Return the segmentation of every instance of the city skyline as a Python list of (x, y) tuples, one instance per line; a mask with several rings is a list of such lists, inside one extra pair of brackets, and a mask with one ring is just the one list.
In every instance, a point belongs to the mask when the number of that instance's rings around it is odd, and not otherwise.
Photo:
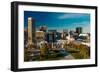
[[(23, 21), (25, 22), (24, 26), (25, 26), (24, 31), (24, 61), (37, 61), (54, 60), (61, 60), (61, 59), (65, 60), (80, 59), (89, 59), (90, 57), (90, 36), (87, 31), (87, 33), (83, 34), (83, 28), (85, 28), (88, 21), (89, 24), (90, 19), (89, 14), (84, 14), (68, 13), (64, 14), (66, 13), (44, 12), (28, 12), (28, 15), (26, 12), (24, 16), (25, 20)], [(81, 24), (81, 26), (75, 25), (77, 26), (72, 25), (75, 23), (81, 23)], [(73, 31), (72, 29), (76, 29), (76, 31)], [(69, 29), (70, 29), (72, 30), (70, 32)], [(82, 24), (84, 22), (86, 23)], [(46, 26), (47, 28), (44, 27)], [(27, 30), (25, 30), (26, 29), (27, 27)]]
[(65, 29), (72, 30), (76, 30), (76, 27), (82, 27), (83, 29), (83, 33), (89, 33), (90, 31), (90, 14), (78, 13), (68, 13), (54, 12), (43, 12), (29, 11), (24, 11), (24, 27), (27, 28), (28, 17), (31, 17), (35, 19), (35, 24), (36, 28), (39, 28), (41, 26), (45, 26), (43, 25), (47, 26), (47, 29), (50, 30), (55, 30), (55, 28), (58, 32), (62, 32), (64, 28)]

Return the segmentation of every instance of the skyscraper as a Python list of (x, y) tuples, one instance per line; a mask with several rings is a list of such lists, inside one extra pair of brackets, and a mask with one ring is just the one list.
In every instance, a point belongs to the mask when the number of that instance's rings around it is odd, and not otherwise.
[(76, 29), (76, 33), (78, 33), (78, 36), (81, 32), (82, 34), (82, 27), (77, 27)]
[(32, 47), (33, 43), (34, 45), (35, 37), (35, 20), (31, 17), (29, 17), (28, 20), (28, 47), (32, 46), (30, 47)]

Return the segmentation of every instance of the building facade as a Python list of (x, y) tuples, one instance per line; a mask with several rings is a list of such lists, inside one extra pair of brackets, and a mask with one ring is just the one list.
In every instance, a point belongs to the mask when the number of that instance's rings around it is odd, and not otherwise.
[(76, 33), (78, 33), (78, 35), (82, 33), (82, 27), (77, 27), (76, 29)]
[(32, 47), (32, 46), (35, 42), (35, 21), (32, 17), (28, 17), (28, 31), (27, 29), (28, 33), (28, 45), (27, 43), (28, 47)]

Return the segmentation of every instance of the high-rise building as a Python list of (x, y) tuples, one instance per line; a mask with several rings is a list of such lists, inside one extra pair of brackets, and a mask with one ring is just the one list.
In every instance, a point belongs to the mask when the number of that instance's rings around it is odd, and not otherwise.
[(43, 31), (46, 32), (47, 28), (47, 26), (43, 25), (45, 26), (40, 26), (39, 29), (39, 31)]
[(46, 38), (47, 38), (47, 42), (51, 43), (55, 42), (56, 38), (55, 40), (54, 34), (50, 33), (47, 33)]
[(66, 29), (64, 29), (62, 33), (62, 39), (66, 39), (66, 36), (68, 36), (68, 30)]
[(73, 37), (75, 32), (76, 31), (70, 30), (69, 35), (70, 33), (70, 37)]
[(45, 32), (41, 31), (36, 31), (36, 41), (39, 42), (46, 40), (45, 39)]
[(59, 32), (57, 32), (56, 37), (57, 40), (60, 40), (61, 38), (61, 33)]
[(71, 38), (77, 39), (79, 34), (76, 32), (72, 30), (71, 29), (69, 33)]
[(47, 37), (47, 41), (50, 42), (56, 42), (57, 31), (55, 30), (48, 30), (48, 32), (46, 36)]
[(76, 29), (76, 33), (78, 33), (78, 35), (82, 33), (82, 27), (77, 27)]
[(29, 47), (31, 45), (35, 42), (35, 20), (31, 17), (29, 17), (28, 20), (28, 43)]
[[(27, 29), (24, 29), (24, 45), (26, 45), (28, 41), (28, 34)], [(25, 46), (24, 46), (25, 48), (27, 47)]]

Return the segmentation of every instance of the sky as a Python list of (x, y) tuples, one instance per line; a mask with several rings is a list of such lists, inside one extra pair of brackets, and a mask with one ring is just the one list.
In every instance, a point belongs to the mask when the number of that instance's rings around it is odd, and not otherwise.
[(82, 27), (83, 29), (83, 33), (89, 33), (90, 31), (90, 14), (84, 13), (69, 13), (65, 12), (67, 13), (55, 12), (41, 12), (37, 11), (39, 12), (35, 11), (24, 11), (24, 27), (27, 28), (28, 22), (28, 17), (33, 17), (31, 18), (35, 19), (35, 25), (38, 30), (39, 26), (45, 25), (46, 27), (47, 25), (47, 30), (55, 30), (55, 28), (58, 32), (62, 32), (64, 28), (65, 29), (70, 30), (75, 30), (77, 26), (78, 27)]

